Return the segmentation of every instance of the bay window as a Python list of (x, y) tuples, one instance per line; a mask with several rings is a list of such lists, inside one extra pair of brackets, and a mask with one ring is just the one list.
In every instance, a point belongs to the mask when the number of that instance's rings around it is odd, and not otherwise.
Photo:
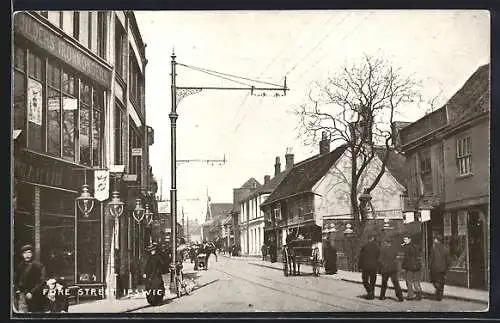
[(97, 87), (90, 87), (90, 81), (78, 77), (77, 73), (65, 68), (65, 66), (54, 59), (44, 57), (15, 44), (14, 51), (13, 78), (14, 84), (13, 117), (14, 130), (22, 130), (26, 132), (26, 147), (31, 150), (90, 166), (98, 166), (102, 165), (104, 95), (104, 91)]

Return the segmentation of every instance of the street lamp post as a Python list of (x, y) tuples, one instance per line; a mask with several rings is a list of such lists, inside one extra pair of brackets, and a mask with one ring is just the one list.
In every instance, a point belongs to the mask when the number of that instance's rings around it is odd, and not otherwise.
[(116, 290), (117, 292), (118, 278), (118, 273), (117, 273), (115, 260), (116, 254), (116, 250), (118, 245), (118, 241), (119, 233), (118, 234), (119, 226), (119, 218), (123, 213), (124, 207), (124, 203), (120, 200), (118, 191), (115, 190), (112, 194), (112, 198), (108, 205), (110, 213), (114, 220), (114, 225), (112, 247), (111, 264), (111, 273), (110, 278), (112, 278), (112, 284), (108, 284), (107, 298), (110, 300), (115, 300), (117, 297)]

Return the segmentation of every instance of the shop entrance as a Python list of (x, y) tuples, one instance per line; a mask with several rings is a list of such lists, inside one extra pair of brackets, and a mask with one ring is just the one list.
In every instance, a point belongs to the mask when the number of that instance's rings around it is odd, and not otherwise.
[(469, 287), (477, 289), (485, 289), (486, 285), (485, 250), (485, 226), (484, 219), (478, 211), (470, 211), (468, 216), (469, 250)]

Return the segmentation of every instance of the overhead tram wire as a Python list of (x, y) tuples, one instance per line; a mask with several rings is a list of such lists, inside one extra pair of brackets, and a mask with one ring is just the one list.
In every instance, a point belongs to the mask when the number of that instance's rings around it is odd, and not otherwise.
[(272, 83), (248, 78), (230, 74), (226, 73), (219, 72), (194, 66), (178, 63), (177, 64), (179, 65), (202, 72), (218, 77), (224, 78), (224, 77), (212, 74), (210, 73), (213, 73), (225, 76), (244, 80), (253, 82), (258, 83), (274, 86), (275, 86), (281, 89), (282, 85)]
[[(372, 15), (372, 13), (370, 12), (351, 30), (341, 38), (339, 42), (343, 42), (346, 38), (348, 36), (362, 24), (368, 17)], [(307, 68), (298, 78), (300, 79), (305, 73), (313, 68), (319, 64), (329, 53), (328, 51), (314, 63)]]
[[(335, 25), (334, 29), (326, 33), (323, 37), (307, 54), (297, 61), (297, 63), (284, 75), (287, 75), (295, 70), (295, 68), (305, 60), (319, 45), (325, 41), (338, 26), (339, 25), (345, 21), (345, 19), (352, 13), (348, 13), (344, 18), (344, 19)], [(328, 24), (335, 16), (333, 13), (332, 16), (323, 24)]]
[(179, 64), (178, 62), (178, 64), (188, 68), (194, 70), (220, 78), (237, 83), (243, 85), (248, 86), (250, 90), (252, 87), (252, 86), (246, 83), (230, 79), (229, 78), (218, 75), (215, 74), (207, 71), (204, 71), (203, 69), (195, 67), (187, 66), (183, 64)]

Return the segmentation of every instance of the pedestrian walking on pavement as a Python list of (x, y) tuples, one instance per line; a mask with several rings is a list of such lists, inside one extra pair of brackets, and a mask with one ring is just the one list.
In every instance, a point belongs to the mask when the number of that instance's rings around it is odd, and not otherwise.
[(331, 239), (326, 239), (323, 243), (323, 253), (325, 272), (326, 275), (332, 275), (337, 273), (337, 250), (335, 246), (330, 240)]
[(33, 246), (29, 244), (21, 247), (22, 260), (19, 264), (15, 273), (14, 279), (15, 291), (14, 301), (17, 312), (23, 313), (34, 312), (42, 312), (44, 309), (44, 301), (42, 293), (42, 289), (46, 282), (46, 273), (45, 266), (40, 262), (33, 258)]
[(451, 264), (450, 254), (447, 248), (443, 245), (441, 236), (435, 236), (433, 246), (431, 253), (431, 281), (435, 289), (435, 300), (440, 301), (442, 300), (444, 292), (445, 278)]
[(407, 289), (407, 300), (422, 300), (422, 291), (420, 282), (421, 276), (421, 272), (420, 253), (419, 249), (412, 241), (410, 235), (405, 235), (402, 246), (404, 251), (404, 255), (402, 264), (402, 268), (405, 272), (405, 277)]
[(146, 297), (147, 301), (150, 305), (158, 305), (163, 299), (165, 294), (165, 290), (164, 283), (162, 276), (163, 266), (164, 266), (162, 258), (157, 252), (157, 247), (156, 243), (152, 243), (147, 247), (147, 251), (150, 253), (146, 261), (143, 271), (143, 277), (146, 281), (145, 282)]
[(380, 250), (379, 262), (380, 266), (380, 272), (382, 276), (381, 290), (379, 299), (384, 301), (386, 292), (388, 280), (390, 278), (395, 290), (396, 296), (401, 303), (404, 300), (401, 287), (400, 286), (398, 278), (398, 269), (396, 260), (398, 251), (397, 249), (393, 247), (391, 240), (387, 239), (383, 242), (382, 248)]
[(262, 256), (262, 260), (265, 260), (265, 258), (267, 255), (267, 250), (268, 248), (266, 244), (263, 244), (261, 248)]
[(378, 265), (378, 261), (380, 250), (375, 240), (375, 234), (370, 234), (368, 238), (368, 242), (361, 248), (359, 256), (358, 267), (362, 272), (362, 277), (363, 285), (367, 293), (367, 299), (374, 299), (374, 291), (377, 275)]

